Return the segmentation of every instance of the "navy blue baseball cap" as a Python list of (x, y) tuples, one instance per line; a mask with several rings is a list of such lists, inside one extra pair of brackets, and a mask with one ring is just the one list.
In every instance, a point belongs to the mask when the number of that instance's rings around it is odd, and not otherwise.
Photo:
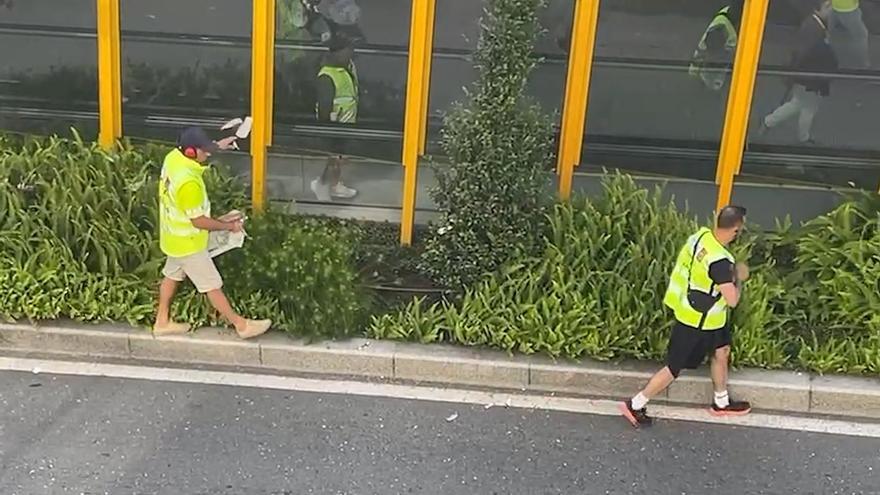
[(197, 127), (190, 127), (183, 130), (178, 137), (178, 146), (183, 149), (190, 148), (195, 148), (200, 149), (209, 153), (215, 153), (219, 151), (219, 147), (215, 141), (208, 136), (204, 129)]

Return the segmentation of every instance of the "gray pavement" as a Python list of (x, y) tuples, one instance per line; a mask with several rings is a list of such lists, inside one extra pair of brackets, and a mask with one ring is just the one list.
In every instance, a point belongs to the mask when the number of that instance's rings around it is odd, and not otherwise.
[(619, 418), (439, 403), (102, 378), (71, 377), (2, 372), (0, 384), (0, 493), (9, 494), (359, 494), (423, 493), (440, 494), (650, 493), (655, 494), (878, 494), (877, 474), (880, 469), (880, 441), (870, 439), (665, 421), (646, 431), (636, 432)]

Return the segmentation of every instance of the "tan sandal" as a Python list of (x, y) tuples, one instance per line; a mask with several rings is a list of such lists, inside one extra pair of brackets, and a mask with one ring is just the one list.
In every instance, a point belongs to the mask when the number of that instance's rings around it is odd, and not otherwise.
[(185, 323), (170, 322), (166, 325), (161, 327), (154, 325), (153, 330), (153, 334), (157, 336), (178, 335), (186, 334), (191, 329), (190, 325)]
[(266, 333), (271, 328), (272, 321), (267, 319), (265, 320), (246, 320), (245, 330), (237, 331), (239, 337), (243, 339), (250, 339)]

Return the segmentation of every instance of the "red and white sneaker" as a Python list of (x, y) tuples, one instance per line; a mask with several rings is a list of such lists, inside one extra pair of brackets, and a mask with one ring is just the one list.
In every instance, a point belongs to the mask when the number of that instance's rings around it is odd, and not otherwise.
[(750, 403), (745, 401), (730, 401), (727, 407), (722, 408), (713, 403), (710, 409), (710, 413), (715, 416), (742, 416), (750, 413), (751, 409)]

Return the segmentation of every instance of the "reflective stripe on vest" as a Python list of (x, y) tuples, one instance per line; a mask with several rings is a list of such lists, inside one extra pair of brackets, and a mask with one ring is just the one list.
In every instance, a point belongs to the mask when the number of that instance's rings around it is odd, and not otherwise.
[[(674, 311), (676, 320), (686, 325), (704, 330), (718, 330), (726, 325), (728, 316), (727, 305), (710, 276), (709, 269), (712, 263), (724, 259), (734, 262), (733, 256), (715, 238), (710, 229), (705, 228), (690, 237), (681, 250), (671, 275), (669, 285), (664, 298), (664, 304)], [(705, 313), (698, 311), (692, 307), (688, 299), (688, 288), (707, 293), (718, 298), (717, 302)], [(690, 283), (687, 282), (690, 274)]]
[(358, 82), (357, 71), (352, 61), (348, 69), (342, 67), (332, 66), (324, 66), (320, 71), (318, 76), (328, 76), (333, 82), (335, 89), (335, 94), (330, 116), (330, 121), (340, 123), (356, 123), (358, 111)]
[(840, 12), (850, 12), (854, 11), (859, 8), (859, 0), (832, 0), (832, 6), (833, 10)]
[(706, 83), (715, 89), (719, 89), (723, 86), (726, 75), (725, 68), (719, 67), (705, 68), (708, 48), (706, 44), (706, 40), (710, 32), (714, 29), (720, 27), (725, 30), (726, 38), (725, 44), (726, 50), (732, 57), (737, 45), (738, 37), (736, 28), (728, 17), (729, 7), (725, 7), (718, 12), (704, 32), (692, 57), (692, 61), (689, 67), (689, 74), (692, 76), (700, 76)]
[[(209, 216), (211, 207), (203, 177), (204, 168), (199, 163), (184, 156), (179, 150), (175, 149), (165, 157), (159, 183), (160, 221), (160, 246), (164, 254), (173, 257), (182, 257), (191, 255), (207, 249), (209, 232), (205, 230), (198, 229), (192, 225), (190, 214)], [(196, 183), (204, 193), (203, 204), (195, 211), (185, 212), (177, 204), (177, 193), (184, 184)]]

